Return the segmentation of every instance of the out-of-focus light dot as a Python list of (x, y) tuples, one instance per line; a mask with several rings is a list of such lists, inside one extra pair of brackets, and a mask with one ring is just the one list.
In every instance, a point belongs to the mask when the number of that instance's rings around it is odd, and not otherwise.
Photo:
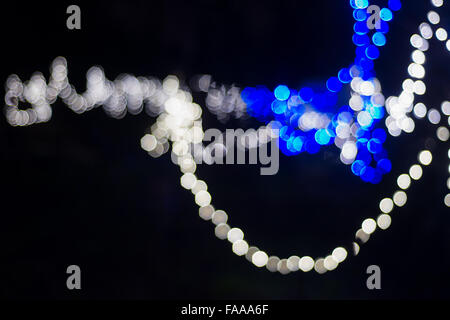
[(450, 40), (447, 40), (446, 45), (447, 50), (450, 51)]
[(216, 237), (222, 240), (226, 239), (227, 237), (228, 232), (230, 229), (230, 228), (227, 224), (223, 223), (218, 225), (215, 228), (215, 233)]
[(380, 201), (379, 206), (380, 210), (384, 213), (390, 213), (393, 209), (394, 205), (392, 199), (388, 198), (385, 198)]
[(416, 48), (424, 52), (428, 50), (429, 48), (429, 41), (425, 39), (423, 39), (423, 41), (422, 45), (418, 48)]
[(246, 259), (250, 262), (252, 261), (252, 257), (254, 253), (255, 253), (260, 250), (256, 247), (254, 246), (250, 246), (252, 247), (249, 247), (245, 256)]
[(370, 96), (374, 94), (375, 90), (375, 88), (372, 82), (370, 81), (362, 81), (359, 88), (361, 94), (365, 96)]
[(225, 211), (221, 210), (216, 210), (212, 215), (212, 222), (216, 225), (218, 225), (222, 223), (226, 223), (228, 219), (228, 216)]
[(423, 38), (427, 39), (431, 39), (433, 36), (433, 31), (431, 27), (428, 23), (421, 23), (419, 27), (419, 30)]
[(412, 54), (412, 59), (415, 63), (420, 64), (424, 64), (426, 60), (425, 54), (421, 51), (419, 50), (415, 50)]
[[(180, 168), (181, 172), (186, 173), (194, 173), (196, 170), (196, 164), (192, 158), (193, 157), (182, 157), (182, 158), (179, 163)], [(191, 191), (195, 194), (199, 191), (202, 190), (206, 190), (207, 188), (206, 184), (204, 181), (198, 180), (197, 181)]]
[(287, 267), (290, 271), (294, 272), (298, 270), (299, 270), (299, 264), (300, 258), (297, 256), (292, 256), (287, 259)]
[(233, 241), (232, 250), (236, 255), (241, 256), (246, 254), (248, 250), (248, 243), (244, 240), (238, 240), (234, 242)]
[(446, 30), (442, 28), (438, 28), (435, 33), (436, 37), (439, 41), (446, 41), (448, 37), (448, 35)]
[(391, 171), (392, 167), (392, 164), (390, 160), (388, 159), (382, 159), (377, 162), (377, 168), (381, 170), (383, 173), (387, 173)]
[(370, 235), (371, 234), (375, 231), (376, 227), (376, 222), (374, 219), (370, 218), (366, 219), (365, 219), (362, 224), (361, 227), (364, 232)]
[(386, 43), (386, 39), (383, 33), (379, 32), (377, 32), (372, 36), (372, 40), (375, 45), (380, 46), (384, 46)]
[(180, 182), (183, 188), (187, 189), (191, 189), (195, 184), (196, 180), (197, 180), (194, 174), (190, 173), (186, 173), (182, 175), (180, 179)]
[(365, 10), (357, 9), (359, 10), (354, 10), (353, 15), (354, 19), (358, 21), (363, 21), (367, 18), (367, 14)]
[(450, 134), (449, 130), (445, 127), (439, 127), (437, 130), (437, 135), (438, 139), (444, 142), (448, 140), (450, 135)]
[(360, 175), (363, 181), (368, 182), (372, 182), (378, 177), (376, 177), (374, 168), (370, 167), (371, 166), (366, 166), (361, 170)]
[(272, 111), (276, 114), (283, 114), (287, 109), (287, 104), (285, 101), (275, 100), (274, 100), (271, 105), (271, 107)]
[(377, 47), (373, 45), (369, 45), (366, 49), (365, 51), (366, 55), (369, 59), (374, 60), (378, 58), (380, 53)]
[(333, 258), (339, 263), (343, 262), (346, 259), (347, 255), (347, 250), (344, 248), (342, 247), (338, 247), (334, 249), (332, 253)]
[(380, 229), (385, 230), (391, 225), (391, 222), (392, 220), (390, 216), (386, 214), (382, 214), (378, 216), (377, 220), (377, 224)]
[(424, 165), (429, 165), (432, 161), (432, 155), (430, 151), (428, 150), (424, 150), (420, 152), (419, 155), (418, 159), (421, 164)]
[(382, 144), (381, 141), (375, 138), (372, 139), (371, 138), (367, 144), (368, 151), (375, 154), (381, 152), (382, 148)]
[(343, 147), (341, 152), (344, 158), (349, 159), (353, 159), (356, 157), (358, 149), (357, 148), (356, 144), (353, 142), (347, 141), (349, 142), (344, 143)]
[(326, 85), (329, 91), (333, 92), (337, 92), (341, 90), (342, 88), (342, 84), (337, 77), (332, 77), (327, 80)]
[(324, 145), (328, 144), (331, 138), (331, 136), (327, 134), (327, 130), (325, 129), (319, 129), (315, 134), (315, 140), (318, 144), (323, 145)]
[[(408, 93), (412, 93), (414, 90), (414, 80), (407, 78), (409, 79), (405, 79), (402, 84), (403, 91), (406, 91)], [(389, 105), (393, 104), (391, 100), (393, 99), (389, 100)], [(398, 99), (397, 100), (398, 102)]]
[(401, 129), (399, 128), (398, 127), (395, 123), (396, 122), (394, 122), (389, 125), (388, 126), (388, 130), (389, 134), (396, 137), (400, 135), (401, 133)]
[(382, 8), (379, 13), (380, 17), (383, 21), (391, 21), (393, 17), (393, 15), (391, 11), (387, 8)]
[(410, 75), (411, 76), (416, 78), (421, 79), (425, 76), (425, 70), (423, 66), (419, 64), (413, 63), (411, 63), (408, 67), (408, 72)]
[(450, 207), (450, 194), (447, 194), (444, 198), (444, 202), (447, 207)]
[(423, 44), (424, 40), (423, 39), (420, 35), (416, 34), (413, 34), (410, 38), (410, 43), (412, 46), (416, 48), (420, 48)]
[(349, 69), (345, 68), (344, 68), (339, 71), (338, 76), (339, 80), (344, 83), (349, 83), (352, 79), (351, 75), (350, 77)]
[(202, 219), (206, 220), (210, 220), (211, 219), (214, 212), (214, 207), (210, 206), (212, 205), (208, 205), (199, 208), (199, 215)]
[(448, 101), (444, 101), (441, 105), (441, 109), (443, 114), (449, 116), (450, 114), (450, 102)]
[(287, 259), (282, 259), (278, 262), (277, 267), (277, 271), (281, 274), (285, 275), (289, 273), (290, 273), (290, 271), (287, 266)]
[(405, 205), (407, 201), (407, 196), (405, 192), (403, 191), (398, 191), (394, 193), (393, 198), (393, 202), (394, 202), (396, 206), (401, 207)]
[(358, 113), (357, 120), (360, 125), (364, 127), (370, 126), (372, 123), (373, 119), (370, 114), (370, 113), (366, 111), (362, 111)]
[(430, 109), (428, 113), (428, 120), (433, 124), (438, 124), (441, 120), (441, 116), (439, 111), (435, 109)]
[[(399, 96), (398, 98), (398, 102), (403, 106), (406, 107), (413, 103), (414, 99), (414, 96), (412, 92), (403, 91)], [(412, 89), (414, 90), (414, 85), (413, 83)]]
[(318, 258), (320, 259), (317, 259), (314, 266), (314, 270), (319, 274), (323, 274), (323, 273), (327, 272), (327, 270), (324, 265), (324, 259), (322, 258)]
[(288, 99), (290, 95), (290, 91), (288, 87), (284, 85), (278, 85), (274, 91), (274, 94), (277, 99), (281, 101), (284, 101)]
[(338, 138), (345, 139), (349, 137), (351, 133), (350, 128), (347, 124), (339, 124), (336, 128), (336, 135)]
[[(355, 76), (352, 80), (350, 84), (351, 87), (353, 91), (358, 92), (359, 92), (361, 83), (363, 82), (362, 78)], [(352, 69), (354, 68), (353, 66)]]
[(355, 111), (361, 111), (363, 108), (364, 104), (363, 100), (360, 95), (356, 94), (354, 96), (353, 94), (349, 101), (349, 106)]
[(263, 251), (257, 251), (259, 252), (254, 253), (252, 257), (252, 262), (255, 266), (259, 267), (263, 267), (267, 264), (268, 260), (268, 255)]
[(450, 176), (447, 180), (447, 188), (450, 189)]
[(354, 0), (354, 4), (355, 4), (357, 8), (362, 9), (366, 8), (368, 6), (369, 2), (368, 0)]
[[(379, 93), (375, 93), (371, 98), (370, 100), (374, 106), (378, 106), (380, 107), (385, 105), (385, 102), (386, 100), (383, 94)], [(377, 86), (377, 91), (378, 89), (378, 84)]]
[(228, 232), (227, 236), (228, 240), (232, 243), (237, 242), (235, 241), (242, 240), (244, 237), (244, 235), (242, 230), (238, 228), (233, 228)]
[(409, 174), (413, 180), (418, 180), (422, 177), (423, 171), (421, 166), (417, 164), (413, 165), (412, 165), (409, 170)]
[(202, 180), (197, 180), (195, 183), (195, 184), (191, 190), (194, 195), (195, 195), (201, 191), (206, 191), (207, 189), (207, 184)]
[(429, 48), (429, 44), (428, 40), (424, 39), (421, 47), (417, 48), (420, 50), (424, 52), (428, 50)]
[(147, 134), (143, 136), (140, 141), (142, 149), (143, 149), (148, 152), (154, 150), (157, 144), (157, 140), (155, 136), (150, 134)]
[(356, 232), (355, 237), (355, 238), (359, 240), (362, 243), (366, 243), (370, 238), (370, 234), (368, 234), (361, 229), (360, 229)]
[(414, 82), (414, 92), (419, 95), (423, 95), (426, 91), (426, 86), (424, 82), (420, 80), (418, 80)]
[(398, 186), (402, 189), (406, 189), (409, 188), (411, 181), (411, 179), (409, 175), (407, 174), (402, 174), (397, 178), (397, 182)]
[(443, 0), (431, 0), (432, 4), (436, 7), (441, 7), (443, 4)]
[(303, 144), (304, 146), (305, 139), (302, 137), (297, 137), (293, 140), (292, 145), (295, 149), (299, 151), (302, 150)]
[(278, 271), (278, 264), (280, 260), (279, 258), (275, 256), (271, 256), (268, 260), (266, 267), (270, 272), (274, 272)]
[(211, 200), (211, 196), (208, 191), (203, 190), (201, 191), (199, 191), (195, 196), (195, 202), (200, 206), (205, 206), (210, 204)]
[(163, 91), (169, 95), (175, 95), (178, 90), (179, 86), (179, 81), (177, 77), (172, 75), (168, 75), (163, 81)]
[(338, 263), (331, 254), (324, 259), (324, 267), (329, 271), (335, 270), (338, 265)]
[(189, 150), (189, 146), (187, 142), (185, 140), (181, 140), (179, 141), (175, 141), (172, 146), (172, 150), (175, 155), (179, 156), (183, 156), (187, 154)]
[(409, 133), (413, 132), (415, 128), (415, 124), (412, 118), (407, 117), (402, 120), (401, 121), (401, 129), (406, 132)]
[(414, 106), (414, 115), (418, 118), (422, 118), (426, 116), (427, 110), (426, 106), (423, 103), (419, 103)]
[(427, 15), (427, 17), (430, 23), (434, 24), (438, 24), (440, 22), (440, 18), (439, 14), (434, 11), (429, 11)]
[(360, 250), (360, 246), (355, 242), (353, 242), (353, 252), (354, 256), (357, 256)]
[(299, 263), (299, 267), (303, 272), (307, 272), (311, 271), (314, 267), (315, 261), (314, 263), (314, 259), (309, 256), (304, 256), (300, 258)]

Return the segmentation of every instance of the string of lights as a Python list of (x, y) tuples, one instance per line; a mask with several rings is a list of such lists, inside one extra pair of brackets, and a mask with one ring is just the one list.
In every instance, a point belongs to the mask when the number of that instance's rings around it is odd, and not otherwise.
[[(352, 172), (366, 182), (377, 183), (381, 181), (382, 175), (390, 172), (391, 164), (383, 145), (386, 135), (383, 129), (375, 129), (380, 120), (384, 118), (384, 98), (379, 80), (375, 77), (374, 62), (380, 55), (379, 48), (386, 44), (386, 35), (389, 30), (388, 22), (393, 20), (393, 11), (401, 10), (401, 2), (397, 0), (388, 2), (388, 8), (382, 8), (379, 13), (380, 21), (371, 28), (370, 4), (368, 0), (351, 0), (350, 4), (353, 9), (354, 27), (352, 40), (356, 47), (354, 62), (347, 68), (340, 69), (337, 75), (329, 78), (326, 82), (325, 87), (314, 90), (308, 86), (297, 90), (291, 89), (284, 85), (278, 85), (272, 93), (267, 88), (245, 88), (242, 93), (249, 114), (266, 123), (270, 122), (270, 126), (280, 131), (279, 149), (286, 155), (294, 155), (304, 152), (317, 153), (322, 146), (334, 144), (341, 149), (340, 159), (345, 165), (357, 162), (352, 168)], [(343, 89), (345, 84), (351, 87), (351, 97), (348, 105), (340, 107), (338, 111), (334, 112), (339, 103), (339, 94)]]
[[(309, 256), (300, 257), (295, 255), (285, 259), (281, 259), (276, 256), (270, 256), (264, 251), (250, 245), (244, 238), (244, 233), (241, 228), (232, 227), (228, 224), (229, 216), (224, 210), (217, 210), (211, 205), (212, 197), (208, 190), (208, 186), (206, 182), (197, 178), (195, 162), (187, 147), (183, 148), (176, 147), (184, 142), (185, 146), (190, 140), (190, 135), (178, 135), (180, 128), (177, 123), (182, 124), (182, 130), (189, 130), (194, 128), (195, 117), (186, 113), (186, 104), (191, 102), (183, 100), (183, 94), (173, 93), (174, 100), (171, 100), (170, 107), (167, 112), (160, 115), (157, 121), (163, 128), (167, 128), (165, 137), (173, 143), (173, 152), (177, 155), (178, 165), (182, 174), (180, 181), (182, 187), (191, 191), (199, 208), (199, 214), (202, 219), (211, 221), (215, 226), (215, 235), (220, 239), (227, 239), (232, 245), (232, 251), (239, 256), (244, 256), (258, 267), (264, 267), (273, 272), (277, 271), (283, 274), (299, 270), (306, 272), (313, 269), (320, 274), (333, 270), (346, 259), (349, 249), (355, 256), (359, 253), (360, 245), (368, 241), (370, 237), (375, 231), (377, 227), (382, 230), (386, 230), (391, 225), (391, 218), (389, 214), (393, 211), (394, 206), (401, 207), (407, 203), (407, 195), (405, 191), (409, 188), (413, 180), (420, 180), (423, 173), (423, 167), (432, 164), (432, 153), (428, 150), (422, 150), (418, 155), (419, 163), (411, 166), (408, 172), (398, 176), (397, 183), (399, 190), (395, 191), (392, 197), (382, 199), (379, 204), (381, 213), (376, 219), (368, 218), (364, 220), (355, 235), (355, 241), (349, 246), (340, 246), (333, 249), (329, 255), (315, 259)], [(152, 134), (147, 134), (140, 142), (147, 151), (156, 145), (156, 141), (152, 138)], [(179, 83), (172, 83), (172, 86), (177, 87)], [(174, 77), (167, 81), (174, 82)], [(162, 129), (158, 125), (155, 130)], [(177, 121), (171, 117), (176, 117)]]
[[(349, 252), (355, 255), (377, 229), (387, 230), (392, 222), (391, 213), (395, 207), (403, 207), (407, 201), (407, 190), (413, 182), (422, 179), (424, 167), (431, 164), (433, 156), (430, 150), (421, 150), (418, 155), (418, 161), (396, 179), (397, 187), (392, 196), (384, 198), (379, 202), (380, 213), (377, 217), (364, 219), (351, 244), (336, 247), (324, 256), (316, 258), (293, 255), (285, 259), (269, 254), (246, 241), (242, 229), (229, 226), (229, 215), (223, 210), (216, 210), (213, 206), (207, 183), (196, 176), (197, 165), (189, 147), (193, 144), (202, 144), (204, 133), (201, 119), (203, 111), (202, 107), (194, 102), (189, 87), (180, 83), (177, 77), (169, 76), (162, 81), (155, 78), (139, 78), (129, 75), (124, 75), (113, 81), (108, 80), (100, 67), (92, 67), (87, 74), (87, 91), (80, 95), (69, 82), (67, 62), (62, 56), (52, 62), (50, 79), (48, 84), (42, 74), (36, 73), (24, 84), (16, 74), (8, 77), (6, 84), (7, 91), (5, 96), (7, 121), (14, 126), (25, 126), (50, 120), (52, 113), (51, 105), (59, 98), (76, 113), (82, 113), (102, 105), (106, 113), (115, 118), (122, 118), (128, 113), (137, 114), (144, 110), (151, 116), (158, 116), (150, 132), (141, 138), (141, 147), (152, 156), (157, 157), (171, 150), (181, 173), (180, 183), (182, 187), (191, 191), (198, 206), (200, 218), (213, 222), (215, 235), (220, 239), (227, 239), (232, 245), (232, 251), (239, 256), (244, 256), (257, 267), (266, 267), (269, 271), (284, 274), (300, 270), (307, 272), (313, 270), (320, 274), (333, 270), (347, 258)], [(439, 27), (434, 33), (432, 25), (437, 25), (441, 19), (436, 12), (430, 11), (427, 15), (429, 23), (422, 23), (419, 27), (420, 34), (414, 34), (410, 40), (413, 50), (408, 72), (412, 79), (403, 80), (401, 94), (384, 100), (379, 80), (374, 77), (373, 61), (377, 58), (378, 47), (385, 44), (386, 25), (374, 33), (369, 43), (366, 29), (359, 22), (367, 26), (368, 16), (363, 14), (370, 2), (363, 0), (353, 0), (349, 3), (354, 7), (356, 57), (353, 65), (327, 81), (327, 92), (318, 94), (306, 87), (296, 91), (284, 86), (277, 86), (273, 93), (266, 89), (246, 88), (240, 92), (241, 100), (235, 95), (239, 88), (233, 88), (231, 101), (238, 116), (242, 116), (244, 108), (249, 115), (265, 121), (267, 125), (257, 129), (265, 133), (266, 143), (273, 135), (273, 129), (280, 129), (280, 150), (289, 155), (306, 151), (312, 153), (319, 152), (320, 146), (333, 143), (341, 149), (341, 161), (350, 165), (353, 173), (368, 182), (377, 183), (383, 173), (389, 172), (391, 164), (382, 146), (387, 137), (384, 129), (374, 127), (384, 116), (384, 104), (388, 115), (384, 123), (391, 136), (396, 137), (402, 132), (411, 133), (415, 127), (414, 120), (408, 115), (412, 112), (417, 119), (427, 118), (431, 124), (438, 125), (446, 115), (450, 124), (450, 102), (444, 100), (440, 109), (428, 109), (424, 103), (414, 104), (414, 95), (424, 95), (427, 87), (423, 81), (428, 41), (435, 35), (436, 39), (443, 42), (447, 40), (446, 47), (450, 52), (446, 29)], [(310, 103), (316, 99), (320, 102), (323, 96), (335, 97), (344, 84), (349, 84), (352, 91), (348, 106), (332, 116), (319, 112), (320, 103)], [(439, 126), (436, 132), (439, 141), (448, 141), (450, 133), (446, 126)], [(392, 20), (392, 12), (384, 7), (382, 18), (384, 22)], [(391, 10), (400, 10), (400, 1), (389, 1)], [(18, 108), (21, 102), (29, 102), (31, 107), (26, 109)], [(443, 6), (443, 0), (432, 0), (434, 7)], [(217, 111), (222, 104), (209, 100), (208, 106), (214, 105)], [(445, 206), (450, 206), (450, 197), (448, 193), (444, 200)], [(201, 90), (211, 92), (210, 81)], [(374, 159), (377, 163), (375, 167), (369, 166)], [(294, 110), (296, 114), (289, 114), (288, 110)], [(450, 177), (446, 184), (450, 189)], [(216, 111), (219, 118), (222, 112)]]

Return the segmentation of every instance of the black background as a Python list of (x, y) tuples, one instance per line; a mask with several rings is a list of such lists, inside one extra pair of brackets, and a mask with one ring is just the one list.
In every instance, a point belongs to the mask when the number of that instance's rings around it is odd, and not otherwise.
[[(231, 252), (229, 242), (215, 239), (213, 226), (199, 218), (192, 194), (179, 186), (179, 170), (169, 160), (169, 154), (154, 160), (139, 147), (139, 140), (155, 120), (144, 113), (119, 120), (111, 119), (99, 108), (82, 115), (76, 115), (59, 100), (53, 106), (51, 122), (22, 128), (9, 126), (3, 116), (0, 120), (2, 206), (0, 218), (0, 298), (115, 299), (354, 299), (449, 298), (450, 239), (449, 212), (443, 203), (448, 175), (447, 145), (435, 140), (435, 127), (424, 121), (417, 121), (415, 133), (389, 139), (386, 145), (393, 163), (393, 170), (377, 185), (366, 184), (350, 173), (350, 168), (341, 164), (337, 148), (330, 146), (316, 155), (282, 156), (279, 174), (261, 177), (258, 166), (199, 166), (198, 175), (208, 182), (215, 207), (229, 212), (231, 225), (241, 227), (250, 242), (272, 254), (288, 258), (291, 254), (320, 256), (336, 246), (350, 243), (362, 219), (378, 215), (378, 201), (395, 191), (395, 178), (417, 162), (416, 153), (426, 146), (433, 150), (434, 160), (424, 171), (424, 178), (411, 186), (406, 206), (393, 212), (393, 224), (387, 231), (377, 231), (356, 258), (350, 258), (335, 271), (322, 275), (299, 272), (285, 276), (257, 268)], [(188, 79), (198, 73), (209, 73), (220, 83), (244, 86), (263, 84), (271, 88), (280, 83), (295, 87), (313, 81), (324, 81), (350, 62), (353, 56), (351, 8), (346, 1), (177, 1), (126, 1), (74, 2), (81, 7), (82, 30), (66, 29), (66, 9), (70, 2), (62, 1), (52, 5), (19, 3), (2, 5), (2, 80), (14, 72), (26, 81), (34, 71), (42, 71), (48, 80), (48, 66), (57, 55), (68, 59), (69, 78), (79, 92), (84, 91), (86, 71), (93, 65), (102, 65), (109, 80), (122, 73), (163, 78), (170, 73)], [(427, 1), (410, 1), (396, 14), (376, 68), (386, 96), (398, 94), (410, 60), (409, 40), (430, 7)], [(449, 99), (449, 57), (442, 44), (432, 40), (427, 65), (427, 93), (422, 99), (427, 105), (439, 107), (442, 100)], [(82, 291), (69, 291), (66, 287), (66, 267), (72, 264), (80, 265), (82, 272)], [(382, 290), (371, 291), (366, 288), (366, 267), (372, 264), (380, 265), (382, 272)], [(226, 127), (257, 127), (260, 123), (251, 120), (229, 122)], [(226, 128), (210, 115), (206, 115), (205, 127)], [(446, 11), (441, 10), (443, 23), (448, 27), (448, 4)], [(202, 105), (205, 97), (197, 97)]]

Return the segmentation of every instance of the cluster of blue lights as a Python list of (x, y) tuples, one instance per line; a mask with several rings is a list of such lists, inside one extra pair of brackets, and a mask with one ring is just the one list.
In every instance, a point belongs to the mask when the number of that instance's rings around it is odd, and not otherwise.
[[(351, 83), (354, 78), (360, 78), (364, 81), (373, 81), (375, 77), (374, 62), (380, 55), (379, 47), (386, 45), (386, 35), (389, 30), (388, 21), (393, 20), (393, 12), (401, 8), (401, 0), (389, 0), (388, 7), (380, 10), (380, 18), (379, 22), (374, 30), (369, 30), (368, 23), (370, 16), (368, 12), (369, 0), (350, 0), (350, 4), (353, 9), (354, 25), (354, 33), (352, 40), (356, 47), (355, 60), (349, 67), (340, 69), (337, 75), (329, 78), (323, 88), (315, 89), (308, 87), (304, 87), (298, 90), (292, 89), (284, 85), (277, 86), (273, 92), (265, 87), (246, 87), (241, 94), (243, 99), (247, 106), (248, 114), (265, 123), (270, 123), (271, 128), (280, 130), (279, 148), (285, 155), (295, 155), (306, 151), (312, 154), (319, 152), (322, 146), (333, 144), (338, 133), (337, 129), (340, 124), (348, 125), (357, 124), (356, 131), (352, 133), (356, 141), (357, 153), (351, 160), (351, 171), (365, 182), (380, 183), (382, 175), (391, 170), (391, 163), (383, 146), (386, 139), (386, 133), (383, 129), (375, 127), (385, 115), (384, 104), (379, 104), (369, 95), (361, 94), (362, 104), (362, 109), (357, 111), (347, 105), (338, 107), (338, 95), (345, 85)], [(302, 127), (301, 122), (303, 116), (307, 125)]]

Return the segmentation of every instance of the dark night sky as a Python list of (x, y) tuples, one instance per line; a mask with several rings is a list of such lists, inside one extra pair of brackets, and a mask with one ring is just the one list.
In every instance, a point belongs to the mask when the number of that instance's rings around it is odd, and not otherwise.
[[(199, 298), (214, 299), (351, 299), (450, 298), (450, 215), (443, 203), (448, 175), (447, 145), (434, 138), (434, 127), (420, 120), (413, 134), (390, 138), (386, 146), (393, 162), (393, 170), (377, 185), (368, 185), (350, 173), (350, 169), (340, 163), (337, 148), (330, 146), (316, 155), (282, 156), (279, 174), (260, 177), (258, 166), (199, 166), (198, 175), (208, 182), (216, 207), (229, 212), (231, 224), (242, 227), (249, 241), (269, 253), (285, 257), (293, 254), (321, 256), (339, 244), (349, 244), (362, 219), (378, 215), (378, 200), (393, 194), (396, 177), (416, 162), (417, 152), (427, 146), (433, 150), (433, 165), (425, 169), (423, 178), (409, 190), (407, 206), (393, 212), (393, 224), (387, 231), (378, 231), (355, 258), (350, 258), (335, 271), (323, 275), (296, 273), (284, 276), (257, 269), (243, 258), (232, 254), (229, 243), (215, 238), (213, 225), (200, 219), (192, 195), (178, 184), (179, 170), (169, 160), (169, 154), (154, 160), (140, 148), (139, 140), (155, 120), (144, 113), (119, 120), (109, 118), (100, 107), (83, 115), (76, 115), (58, 99), (50, 122), (23, 128), (10, 127), (2, 115), (0, 119), (0, 162), (2, 166), (2, 204), (0, 227), (0, 298), (97, 298), (141, 299)], [(69, 32), (66, 27), (66, 8), (70, 3), (64, 0), (53, 6), (14, 4), (2, 6), (2, 79), (15, 72), (25, 81), (35, 71), (41, 71), (47, 79), (49, 64), (58, 55), (68, 59), (69, 78), (80, 93), (85, 90), (85, 73), (92, 65), (102, 65), (109, 80), (122, 73), (163, 78), (170, 73), (188, 79), (198, 73), (209, 73), (220, 83), (248, 86), (263, 84), (271, 88), (280, 83), (295, 87), (311, 82), (323, 81), (351, 62), (353, 55), (351, 10), (346, 1), (205, 1), (122, 1), (78, 2), (82, 12), (82, 30)], [(427, 1), (409, 1), (395, 17), (376, 68), (386, 96), (398, 94), (410, 59), (409, 37), (424, 20), (429, 6)], [(450, 97), (448, 52), (432, 40), (427, 68), (425, 104), (437, 107), (441, 101)], [(82, 271), (82, 291), (76, 292), (66, 290), (66, 266), (78, 264)], [(366, 267), (372, 264), (380, 265), (382, 272), (382, 290), (374, 292), (366, 288)], [(260, 123), (251, 120), (229, 122), (226, 127), (258, 127)], [(207, 115), (204, 126), (226, 128), (213, 117)], [(448, 6), (442, 16), (448, 30), (450, 17)]]

